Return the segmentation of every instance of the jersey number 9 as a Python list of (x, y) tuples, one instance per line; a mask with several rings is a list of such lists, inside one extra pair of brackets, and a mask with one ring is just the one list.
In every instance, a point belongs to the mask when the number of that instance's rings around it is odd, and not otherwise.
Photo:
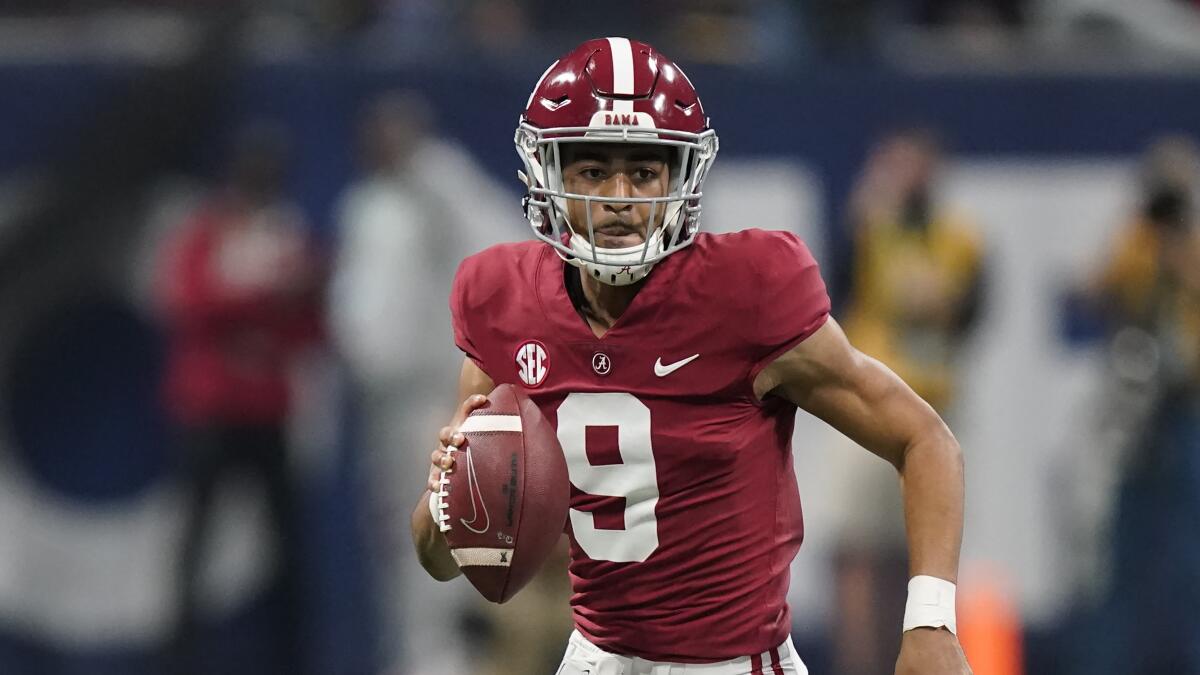
[[(629, 393), (571, 393), (558, 408), (558, 437), (565, 455), (570, 481), (576, 488), (593, 496), (624, 497), (624, 529), (602, 529), (597, 527), (592, 513), (571, 508), (569, 514), (575, 540), (590, 559), (620, 562), (640, 562), (646, 560), (658, 547), (657, 521), (655, 511), (659, 496), (655, 463), (651, 440), (651, 413), (648, 407)], [(597, 465), (589, 459), (587, 451), (587, 427), (616, 427), (620, 463)]]

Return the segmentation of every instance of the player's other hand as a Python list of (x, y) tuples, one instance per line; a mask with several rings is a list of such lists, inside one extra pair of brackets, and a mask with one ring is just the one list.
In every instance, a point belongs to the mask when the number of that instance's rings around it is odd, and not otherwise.
[(924, 628), (915, 628), (904, 633), (900, 652), (895, 671), (896, 675), (971, 675), (971, 670), (956, 636), (946, 629)]
[(426, 488), (433, 492), (441, 490), (438, 483), (442, 471), (452, 472), (455, 465), (455, 460), (447, 451), (447, 446), (452, 445), (456, 448), (461, 448), (465, 442), (465, 436), (456, 430), (459, 424), (474, 410), (487, 403), (487, 396), (476, 394), (467, 398), (460, 406), (453, 420), (451, 425), (442, 428), (439, 433), (439, 445), (431, 454), (431, 465)]

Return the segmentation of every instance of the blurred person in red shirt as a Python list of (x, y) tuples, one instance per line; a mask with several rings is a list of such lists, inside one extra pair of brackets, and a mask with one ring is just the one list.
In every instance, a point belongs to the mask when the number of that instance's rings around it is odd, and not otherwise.
[(285, 429), (290, 407), (290, 371), (298, 355), (320, 339), (323, 266), (301, 212), (282, 195), (288, 149), (284, 134), (272, 127), (257, 124), (240, 132), (235, 141), (225, 185), (204, 202), (181, 227), (165, 261), (159, 286), (166, 317), (169, 357), (165, 386), (166, 405), (177, 427), (185, 482), (190, 490), (179, 572), (178, 624), (170, 655), (177, 673), (198, 669), (195, 635), (199, 619), (198, 577), (205, 539), (214, 513), (214, 494), (221, 481), (236, 470), (254, 473), (264, 484), (278, 546), (279, 578), (284, 598), (286, 640), (279, 672), (300, 673), (298, 656), (299, 590), (296, 559), (298, 540), (296, 505), (288, 469)]

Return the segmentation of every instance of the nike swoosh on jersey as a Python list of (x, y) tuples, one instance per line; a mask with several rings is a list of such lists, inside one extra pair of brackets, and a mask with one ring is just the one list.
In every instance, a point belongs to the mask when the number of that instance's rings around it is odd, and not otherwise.
[(660, 356), (654, 365), (655, 374), (659, 377), (663, 377), (668, 375), (698, 358), (701, 355), (697, 353), (691, 356), (667, 365), (662, 364)]

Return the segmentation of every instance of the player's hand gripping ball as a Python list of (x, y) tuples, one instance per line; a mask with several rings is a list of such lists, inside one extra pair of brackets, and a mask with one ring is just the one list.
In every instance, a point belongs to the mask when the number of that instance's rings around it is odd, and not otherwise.
[(538, 408), (519, 388), (503, 383), (488, 396), (488, 403), (472, 411), (458, 430), (467, 440), (459, 450), (450, 449), (455, 469), (442, 477), (438, 504), (439, 524), (459, 568), (487, 600), (499, 603), (507, 601), (531, 580), (555, 546), (564, 529), (569, 503), (569, 481), (564, 457), (555, 432)]

